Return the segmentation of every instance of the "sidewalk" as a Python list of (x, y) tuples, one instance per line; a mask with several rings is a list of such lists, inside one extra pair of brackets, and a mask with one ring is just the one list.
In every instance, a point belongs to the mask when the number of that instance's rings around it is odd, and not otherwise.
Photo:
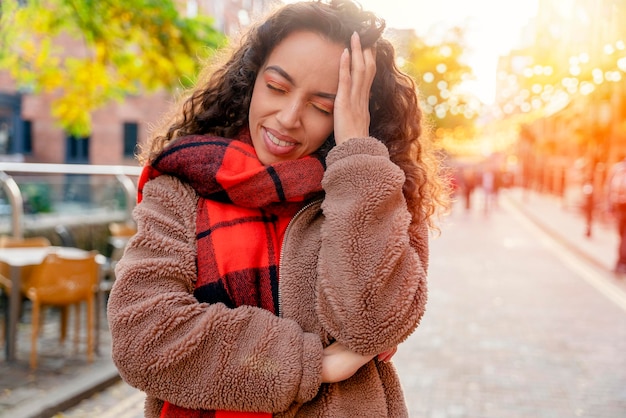
[(51, 417), (119, 380), (119, 375), (111, 360), (110, 335), (103, 312), (101, 312), (101, 324), (99, 332), (100, 341), (98, 351), (92, 363), (87, 363), (86, 352), (86, 337), (84, 333), (85, 317), (81, 318), (81, 339), (76, 353), (73, 340), (74, 318), (70, 315), (68, 326), (68, 338), (62, 347), (59, 342), (59, 313), (49, 308), (45, 314), (45, 322), (39, 340), (39, 365), (36, 371), (30, 371), (29, 360), (31, 341), (30, 310), (26, 309), (18, 327), (17, 359), (16, 363), (8, 364), (5, 359), (4, 346), (0, 359), (0, 418), (28, 418)]
[(612, 220), (604, 219), (594, 219), (592, 223), (591, 236), (586, 237), (586, 221), (581, 209), (570, 202), (567, 206), (560, 197), (517, 188), (513, 188), (503, 191), (500, 197), (506, 199), (524, 214), (530, 220), (571, 251), (605, 271), (611, 274), (616, 260), (618, 247), (618, 236), (615, 225)]
[[(83, 344), (78, 354), (73, 354), (73, 342), (68, 340), (62, 349), (58, 344), (58, 325), (56, 321), (48, 320), (40, 340), (40, 368), (35, 372), (31, 372), (27, 364), (30, 350), (30, 328), (27, 316), (19, 326), (18, 363), (10, 365), (0, 356), (0, 417), (13, 418), (48, 417), (73, 405), (119, 380), (116, 370), (110, 358), (110, 336), (104, 318), (101, 322), (99, 354), (93, 363), (87, 364)], [(594, 223), (591, 237), (585, 237), (585, 220), (580, 210), (573, 207), (565, 207), (558, 197), (517, 189), (510, 189), (501, 191), (500, 198), (510, 203), (528, 218), (572, 251), (605, 272), (626, 293), (626, 279), (616, 279), (611, 273), (617, 249), (617, 235), (611, 223), (598, 221)], [(53, 318), (51, 311), (49, 319)]]

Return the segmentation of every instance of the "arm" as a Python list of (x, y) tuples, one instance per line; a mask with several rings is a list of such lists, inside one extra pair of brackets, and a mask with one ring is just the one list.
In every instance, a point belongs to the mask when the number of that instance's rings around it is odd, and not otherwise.
[(320, 386), (322, 346), (317, 335), (306, 333), (293, 321), (279, 318), (267, 311), (254, 307), (227, 308), (222, 304), (199, 303), (192, 295), (196, 274), (195, 214), (197, 199), (193, 191), (171, 177), (161, 176), (147, 183), (144, 189), (143, 200), (135, 209), (138, 232), (131, 240), (116, 270), (117, 278), (109, 300), (108, 311), (113, 343), (113, 358), (122, 376), (127, 382), (153, 396), (187, 408), (261, 411), (272, 412), (284, 410), (293, 402), (304, 402), (315, 396)]
[(427, 229), (412, 224), (402, 191), (404, 175), (400, 168), (390, 161), (386, 147), (372, 137), (351, 140), (334, 148), (326, 159), (328, 167), (323, 182), (326, 196), (322, 207), (325, 219), (322, 229), (322, 245), (320, 250), (317, 311), (323, 326), (335, 339), (359, 354), (378, 354), (402, 342), (414, 331), (424, 311), (426, 299)]
[(368, 136), (370, 122), (369, 107), (371, 86), (376, 72), (375, 54), (372, 48), (362, 49), (359, 37), (355, 32), (351, 39), (351, 55), (345, 50), (340, 62), (338, 93), (335, 102), (335, 123), (334, 130), (337, 146), (329, 155), (327, 161), (328, 169), (323, 183), (326, 193), (323, 209), (326, 221), (322, 230), (322, 247), (320, 253), (318, 292), (318, 310), (322, 324), (331, 335), (351, 351), (362, 354), (378, 354), (381, 361), (389, 360), (397, 344), (405, 339), (416, 327), (423, 313), (426, 300), (425, 274), (428, 254), (427, 229), (425, 225), (410, 225), (410, 217), (402, 192), (404, 173), (391, 162), (386, 147)]

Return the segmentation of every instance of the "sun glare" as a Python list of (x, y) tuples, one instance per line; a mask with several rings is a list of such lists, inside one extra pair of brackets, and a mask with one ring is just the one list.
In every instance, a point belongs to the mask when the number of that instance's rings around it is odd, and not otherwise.
[(434, 37), (453, 26), (462, 26), (466, 28), (468, 49), (466, 57), (468, 63), (472, 68), (477, 79), (466, 84), (466, 88), (486, 103), (493, 103), (495, 94), (497, 58), (518, 46), (524, 27), (537, 12), (537, 0), (440, 0), (435, 2), (422, 0), (359, 0), (364, 8), (373, 11), (386, 20), (388, 27), (400, 29), (415, 29), (418, 36), (427, 38)]
[[(417, 35), (426, 39), (435, 39), (449, 28), (459, 26), (466, 28), (467, 42), (466, 60), (473, 70), (476, 79), (466, 83), (465, 89), (487, 104), (492, 104), (495, 99), (496, 75), (498, 58), (519, 46), (524, 28), (537, 13), (538, 0), (427, 0), (356, 0), (367, 10), (373, 11), (385, 20), (388, 28), (401, 29), (414, 29)], [(291, 3), (299, 0), (284, 0), (285, 3)]]

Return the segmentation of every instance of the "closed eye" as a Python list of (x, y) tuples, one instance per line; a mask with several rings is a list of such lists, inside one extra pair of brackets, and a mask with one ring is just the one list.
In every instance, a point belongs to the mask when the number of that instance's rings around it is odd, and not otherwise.
[(267, 82), (266, 85), (267, 88), (273, 91), (275, 91), (281, 93), (285, 93), (288, 91), (282, 86), (274, 82)]
[(312, 101), (312, 106), (319, 111), (327, 115), (332, 115), (333, 113), (333, 109), (331, 106), (327, 106), (319, 103), (313, 102)]

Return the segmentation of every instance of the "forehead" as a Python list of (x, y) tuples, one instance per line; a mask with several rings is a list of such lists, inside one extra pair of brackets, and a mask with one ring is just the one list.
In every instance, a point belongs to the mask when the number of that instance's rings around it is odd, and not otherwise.
[(344, 46), (329, 40), (321, 35), (313, 32), (305, 31), (298, 31), (291, 34), (277, 44), (268, 57), (264, 66), (263, 70), (270, 66), (279, 66), (293, 79), (294, 84), (312, 82), (320, 83), (326, 85), (326, 90), (336, 91), (339, 74), (339, 62)]

